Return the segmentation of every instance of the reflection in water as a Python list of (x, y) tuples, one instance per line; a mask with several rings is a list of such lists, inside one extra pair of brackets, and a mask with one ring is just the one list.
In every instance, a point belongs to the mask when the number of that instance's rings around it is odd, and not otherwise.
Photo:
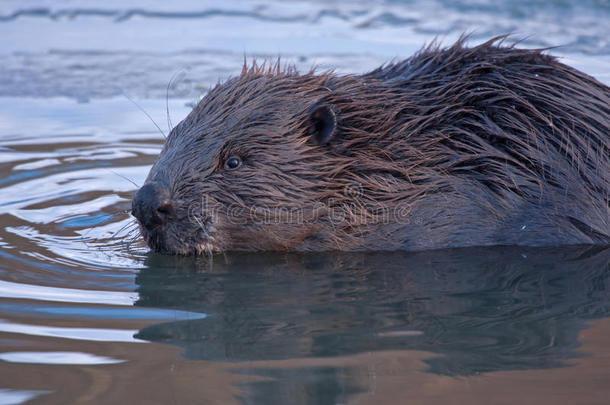
[(88, 290), (86, 291), (75, 289), (39, 286), (30, 285), (22, 283), (16, 283), (0, 280), (0, 298), (23, 298), (50, 301), (81, 303), (90, 303), (120, 305), (130, 306), (137, 298), (137, 294), (125, 292), (111, 291), (96, 291)]
[(40, 395), (47, 393), (47, 391), (34, 391), (16, 390), (0, 389), (0, 404), (8, 404), (6, 405), (19, 404), (24, 403)]
[[(212, 265), (203, 259), (166, 257), (150, 254), (146, 268), (137, 277), (140, 299), (135, 305), (178, 309), (209, 314), (205, 319), (165, 323), (143, 328), (136, 338), (182, 346), (187, 359), (230, 361), (246, 361), (344, 356), (372, 351), (420, 350), (440, 354), (427, 360), (430, 372), (447, 375), (469, 375), (502, 370), (550, 368), (568, 365), (578, 344), (577, 337), (586, 320), (607, 316), (609, 307), (610, 249), (575, 247), (556, 249), (509, 248), (479, 248), (410, 253), (387, 253), (286, 255), (232, 254), (225, 259), (217, 256)], [(340, 400), (344, 394), (357, 392), (359, 387), (349, 386), (344, 367), (298, 367), (249, 371), (277, 379), (256, 385), (265, 392), (254, 391), (251, 395), (277, 399), (273, 395), (298, 386), (320, 399), (315, 393)]]
[(133, 337), (135, 331), (128, 330), (93, 328), (78, 328), (21, 324), (8, 322), (0, 319), (0, 332), (22, 334), (33, 336), (42, 336), (49, 337), (92, 341), (115, 342), (130, 342), (134, 343), (142, 341)]
[(71, 352), (8, 352), (4, 353), (0, 353), (0, 360), (13, 363), (53, 364), (66, 364), (81, 365), (86, 364), (90, 365), (99, 364), (114, 364), (123, 362), (125, 360), (118, 360), (103, 356), (97, 356), (89, 353)]

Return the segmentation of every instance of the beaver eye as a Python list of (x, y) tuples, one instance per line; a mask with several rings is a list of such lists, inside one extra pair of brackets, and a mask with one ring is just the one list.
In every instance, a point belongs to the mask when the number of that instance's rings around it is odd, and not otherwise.
[(225, 163), (225, 168), (228, 170), (235, 170), (239, 168), (241, 166), (242, 162), (240, 158), (235, 156), (230, 156)]

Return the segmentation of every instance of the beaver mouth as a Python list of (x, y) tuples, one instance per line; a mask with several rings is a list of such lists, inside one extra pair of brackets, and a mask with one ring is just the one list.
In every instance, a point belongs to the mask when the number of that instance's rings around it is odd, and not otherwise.
[(213, 228), (210, 224), (201, 223), (194, 227), (177, 224), (169, 224), (165, 226), (158, 226), (148, 230), (140, 225), (140, 230), (143, 238), (151, 250), (159, 253), (173, 255), (209, 255), (223, 251), (211, 232)]
[(152, 250), (160, 253), (181, 255), (204, 254), (211, 254), (216, 251), (220, 251), (220, 247), (213, 235), (215, 228), (210, 210), (205, 209), (205, 205), (193, 204), (186, 200), (175, 198), (166, 182), (153, 180), (144, 184), (133, 196), (131, 214), (137, 219), (141, 236)]

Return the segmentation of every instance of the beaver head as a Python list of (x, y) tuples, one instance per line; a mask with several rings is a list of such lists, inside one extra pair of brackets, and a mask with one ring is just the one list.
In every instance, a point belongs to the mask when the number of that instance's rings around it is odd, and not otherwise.
[[(133, 202), (133, 213), (139, 220), (142, 232), (149, 246), (160, 251), (187, 254), (218, 250), (291, 250), (306, 246), (312, 249), (339, 248), (348, 241), (346, 236), (330, 222), (345, 214), (342, 206), (359, 189), (348, 189), (360, 183), (356, 175), (347, 174), (360, 165), (365, 153), (358, 154), (355, 148), (347, 160), (344, 148), (338, 151), (333, 141), (340, 131), (340, 124), (331, 90), (326, 86), (336, 78), (332, 74), (317, 75), (313, 73), (299, 75), (293, 70), (266, 69), (262, 66), (254, 66), (245, 70), (242, 75), (212, 89), (185, 119), (171, 131), (159, 158), (151, 170), (145, 185), (137, 193)], [(360, 84), (356, 78), (344, 77), (343, 81), (357, 88)], [(376, 101), (373, 96), (370, 101), (372, 109)], [(342, 118), (350, 114), (344, 109)]]
[(294, 68), (256, 66), (244, 69), (241, 75), (213, 88), (169, 136), (143, 187), (133, 198), (133, 215), (138, 219), (143, 236), (152, 249), (166, 253), (191, 254), (230, 250), (320, 250), (409, 249), (505, 244), (543, 245), (608, 242), (610, 163), (608, 150), (610, 129), (609, 88), (539, 52), (496, 45), (495, 40), (469, 49), (460, 42), (449, 48), (428, 47), (411, 58), (362, 75), (337, 75), (331, 72), (298, 74)]

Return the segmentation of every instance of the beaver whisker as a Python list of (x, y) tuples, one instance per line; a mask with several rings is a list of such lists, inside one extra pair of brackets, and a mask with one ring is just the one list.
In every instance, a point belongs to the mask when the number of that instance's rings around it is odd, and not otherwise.
[(140, 227), (137, 227), (130, 230), (126, 233), (126, 237), (136, 239), (142, 236), (141, 231), (139, 228)]
[(173, 126), (170, 115), (169, 106), (169, 91), (173, 81), (180, 72), (175, 72), (170, 79), (167, 85), (166, 90), (166, 114), (168, 127), (168, 131), (171, 132)]
[(145, 114), (154, 125), (161, 134), (162, 135), (164, 139), (168, 139), (166, 135), (161, 129), (150, 115), (149, 113), (129, 96), (125, 91), (121, 89), (122, 95), (124, 96), (136, 106), (141, 112)]
[(204, 236), (208, 237), (208, 233), (202, 221), (199, 217), (195, 216), (193, 218), (197, 223), (199, 225), (200, 229), (204, 234)]
[(135, 230), (139, 231), (139, 226), (138, 222), (134, 219), (131, 219), (129, 222), (113, 233), (111, 237), (110, 236), (110, 240), (114, 240), (119, 234), (125, 230), (131, 228), (129, 227), (133, 227), (129, 232), (128, 230), (128, 235), (131, 231)]
[(142, 236), (137, 227), (132, 229), (119, 240), (119, 245), (124, 251), (133, 255), (132, 246), (135, 242), (141, 240)]
[(140, 188), (140, 186), (134, 181), (125, 176), (110, 169), (105, 169), (107, 170), (121, 178), (129, 182), (135, 186), (136, 188)]
[(206, 255), (208, 259), (208, 264), (210, 268), (213, 266), (213, 252), (211, 246), (208, 245), (207, 249), (206, 250)]
[(141, 236), (140, 234), (136, 232), (135, 234), (128, 234), (126, 237), (128, 245), (130, 245), (136, 241)]

